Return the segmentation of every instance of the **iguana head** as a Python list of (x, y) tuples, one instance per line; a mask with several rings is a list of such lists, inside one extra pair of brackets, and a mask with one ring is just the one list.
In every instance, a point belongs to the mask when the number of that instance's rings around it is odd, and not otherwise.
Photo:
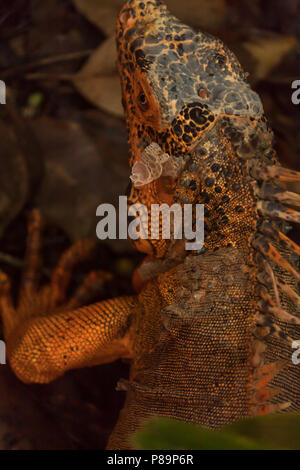
[[(159, 0), (148, 1), (128, 0), (121, 11), (117, 25), (118, 66), (122, 84), (123, 100), (127, 122), (131, 155), (130, 164), (133, 169), (133, 179), (135, 186), (131, 194), (131, 200), (145, 204), (156, 202), (206, 202), (201, 196), (202, 192), (217, 204), (229, 191), (222, 187), (222, 175), (216, 192), (215, 183), (219, 168), (235, 165), (233, 152), (251, 152), (252, 141), (261, 131), (263, 111), (260, 99), (246, 81), (246, 76), (234, 54), (219, 40), (210, 35), (195, 31), (182, 23), (168, 12), (165, 4)], [(156, 144), (151, 159), (156, 171), (152, 171), (144, 157), (152, 143)], [(174, 167), (165, 169), (159, 160), (165, 154), (174, 158), (168, 161)], [(153, 244), (150, 239), (141, 250), (153, 254)], [(193, 173), (193, 163), (198, 172)], [(210, 168), (215, 164), (214, 171)]]

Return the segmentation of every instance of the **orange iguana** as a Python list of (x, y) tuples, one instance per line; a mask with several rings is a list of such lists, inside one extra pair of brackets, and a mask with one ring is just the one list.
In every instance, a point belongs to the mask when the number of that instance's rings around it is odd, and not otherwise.
[[(236, 58), (218, 39), (186, 27), (170, 14), (161, 0), (128, 0), (121, 11), (117, 25), (118, 66), (121, 78), (131, 153), (132, 181), (129, 198), (130, 204), (139, 203), (146, 205), (178, 202), (205, 205), (205, 246), (201, 252), (187, 252), (183, 241), (158, 239), (136, 240), (136, 247), (149, 255), (133, 277), (139, 294), (105, 301), (74, 310), (84, 299), (89, 282), (66, 304), (65, 293), (73, 264), (84, 256), (89, 247), (83, 242), (78, 243), (65, 254), (53, 274), (50, 284), (38, 291), (36, 281), (39, 245), (39, 216), (35, 212), (29, 227), (28, 254), (18, 307), (13, 306), (9, 291), (9, 280), (2, 274), (0, 304), (10, 365), (23, 382), (49, 382), (70, 369), (104, 363), (120, 358), (131, 358), (130, 381), (120, 381), (119, 388), (127, 392), (126, 402), (108, 445), (109, 449), (126, 449), (130, 447), (130, 435), (151, 416), (165, 416), (212, 427), (220, 427), (241, 418), (287, 410), (300, 410), (300, 366), (294, 365), (292, 342), (300, 338), (299, 294), (297, 290), (300, 276), (297, 266), (300, 248), (286, 236), (289, 222), (300, 223), (300, 196), (284, 189), (287, 182), (300, 182), (300, 173), (280, 167), (273, 149), (273, 134), (264, 115), (260, 99), (247, 83), (246, 76)], [(166, 154), (172, 165), (160, 165), (158, 158)]]

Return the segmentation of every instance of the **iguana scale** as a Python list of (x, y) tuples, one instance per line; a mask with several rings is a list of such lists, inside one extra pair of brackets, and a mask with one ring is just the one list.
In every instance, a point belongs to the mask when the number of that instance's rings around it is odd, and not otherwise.
[(159, 239), (136, 240), (136, 248), (148, 255), (133, 277), (137, 295), (118, 298), (75, 309), (84, 302), (93, 277), (67, 303), (66, 292), (73, 266), (91, 250), (88, 242), (79, 242), (63, 256), (48, 285), (38, 290), (36, 277), (40, 242), (40, 216), (34, 211), (30, 224), (26, 267), (17, 308), (12, 303), (9, 278), (2, 274), (0, 304), (10, 365), (23, 382), (50, 382), (70, 369), (109, 362), (119, 358), (131, 358), (130, 379), (119, 383), (119, 388), (126, 391), (126, 401), (108, 445), (108, 449), (129, 449), (131, 435), (151, 416), (165, 416), (217, 428), (242, 418), (287, 410), (300, 411), (300, 367), (292, 363), (292, 341), (300, 338), (299, 296), (298, 287), (300, 276), (297, 264), (300, 248), (287, 237), (288, 222), (300, 223), (300, 196), (285, 189), (287, 183), (300, 181), (300, 173), (280, 167), (273, 146), (273, 136), (258, 96), (251, 88), (237, 59), (220, 40), (186, 26), (169, 13), (161, 0), (146, 1), (128, 0), (122, 8), (117, 24), (118, 66), (121, 80), (131, 153), (132, 183), (129, 195), (129, 204), (141, 203), (150, 208), (151, 204), (205, 204), (205, 249), (200, 252), (186, 252), (184, 241)]

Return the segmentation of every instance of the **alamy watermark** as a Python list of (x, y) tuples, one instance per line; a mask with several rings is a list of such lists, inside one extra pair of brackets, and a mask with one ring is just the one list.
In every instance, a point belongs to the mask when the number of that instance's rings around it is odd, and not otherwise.
[[(97, 237), (101, 240), (110, 239), (127, 239), (128, 237), (134, 240), (151, 238), (151, 240), (166, 239), (173, 239), (177, 240), (184, 239), (188, 240), (185, 246), (187, 250), (202, 250), (204, 243), (204, 205), (200, 204), (184, 204), (183, 207), (179, 204), (174, 204), (170, 206), (166, 204), (151, 204), (150, 215), (148, 209), (144, 204), (135, 204), (127, 207), (127, 196), (119, 196), (119, 220), (118, 235), (117, 232), (117, 213), (115, 207), (111, 204), (102, 204), (97, 208), (96, 215), (102, 218), (97, 225), (96, 230)], [(134, 220), (128, 224), (128, 217), (134, 217)], [(193, 229), (193, 221), (195, 221), (195, 226)]]
[(6, 86), (4, 81), (0, 80), (0, 104), (6, 104)]
[(6, 345), (4, 341), (0, 340), (0, 365), (5, 365), (6, 363)]
[(292, 98), (292, 103), (295, 105), (299, 105), (300, 103), (300, 80), (294, 80), (292, 83), (291, 87), (295, 90), (292, 94), (291, 100)]
[(300, 363), (300, 340), (294, 340), (292, 344), (292, 348), (297, 350), (292, 354), (292, 363), (295, 365), (299, 365)]

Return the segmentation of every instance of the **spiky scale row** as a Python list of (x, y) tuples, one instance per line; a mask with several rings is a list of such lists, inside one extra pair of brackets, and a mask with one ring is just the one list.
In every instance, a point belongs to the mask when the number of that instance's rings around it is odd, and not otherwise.
[(276, 264), (290, 273), (296, 279), (300, 282), (300, 273), (281, 255), (274, 245), (261, 235), (258, 235), (253, 239), (252, 244), (255, 248), (261, 252), (266, 258), (272, 261)]
[(262, 416), (264, 415), (277, 413), (281, 411), (283, 411), (287, 409), (291, 406), (291, 402), (283, 402), (285, 403), (273, 404), (267, 404), (259, 405), (253, 408), (252, 412), (253, 416)]
[[(294, 339), (289, 336), (290, 335), (285, 334), (281, 328), (269, 317), (265, 314), (259, 313), (256, 317), (256, 322), (258, 327), (259, 328), (255, 330), (255, 334), (259, 337), (263, 338), (267, 336), (273, 336), (286, 342), (291, 345), (294, 343)], [(300, 349), (300, 344), (299, 347)]]
[(248, 165), (249, 174), (256, 180), (261, 181), (272, 181), (272, 180), (280, 182), (300, 182), (300, 172), (299, 172), (275, 165), (270, 165), (268, 166), (253, 159), (254, 160), (249, 160)]
[(258, 201), (257, 206), (258, 210), (261, 215), (275, 219), (282, 219), (287, 221), (296, 223), (300, 223), (300, 212), (293, 209), (288, 208), (280, 204), (275, 202), (263, 201)]
[(278, 286), (282, 293), (284, 293), (294, 304), (299, 310), (300, 308), (300, 296), (287, 284), (282, 280), (278, 278), (276, 280)]
[(286, 365), (286, 361), (282, 360), (280, 360), (273, 363), (271, 363), (265, 364), (255, 370), (253, 377), (253, 380), (255, 384), (256, 384), (258, 389), (266, 387), (270, 382)]
[[(280, 340), (292, 345), (294, 340), (276, 324), (275, 319), (289, 324), (300, 325), (300, 318), (281, 307), (280, 293), (288, 297), (299, 310), (300, 298), (291, 286), (274, 274), (271, 264), (289, 273), (296, 281), (300, 281), (300, 273), (280, 252), (280, 248), (292, 254), (299, 256), (300, 252), (300, 247), (279, 229), (279, 225), (283, 225), (281, 221), (300, 223), (300, 213), (293, 209), (285, 206), (300, 207), (300, 195), (285, 190), (279, 184), (283, 182), (300, 182), (300, 173), (273, 165), (268, 166), (256, 159), (248, 160), (248, 168), (250, 176), (255, 179), (254, 192), (257, 198), (257, 211), (264, 219), (259, 223), (257, 232), (252, 241), (252, 245), (264, 258), (260, 271), (257, 275), (258, 282), (263, 286), (260, 290), (261, 300), (257, 302), (259, 312), (256, 317), (257, 327), (254, 334), (263, 341), (268, 335), (276, 337)], [(275, 405), (266, 404), (255, 409), (254, 414), (261, 414), (283, 410), (288, 407), (290, 403)], [(274, 240), (278, 247), (274, 246), (271, 240)], [(266, 393), (258, 396), (268, 396), (267, 389)]]
[(260, 232), (264, 233), (264, 234), (278, 242), (285, 248), (290, 252), (300, 256), (300, 246), (298, 245), (278, 229), (273, 226), (270, 222), (265, 221), (261, 224), (260, 228)]
[[(300, 296), (283, 280), (279, 278), (275, 278), (275, 280), (276, 284), (280, 291), (284, 294), (294, 303), (295, 307), (300, 308)], [(270, 276), (268, 272), (264, 271), (258, 273), (257, 278), (260, 283), (265, 286), (269, 288), (274, 288), (273, 281)]]
[(275, 304), (272, 298), (269, 294), (266, 293), (264, 289), (262, 289), (261, 292), (262, 300), (258, 301), (258, 305), (263, 313), (270, 313), (277, 317), (280, 320), (289, 323), (300, 325), (300, 318), (297, 317), (291, 314)]
[(253, 398), (253, 402), (252, 402), (254, 405), (259, 403), (268, 401), (274, 397), (280, 394), (281, 390), (279, 387), (274, 387), (272, 388), (262, 388), (255, 393)]
[(300, 195), (296, 193), (284, 190), (271, 184), (264, 184), (258, 191), (259, 197), (266, 200), (271, 201), (275, 201), (283, 204), (292, 206), (296, 207), (300, 207)]
[(264, 364), (255, 368), (253, 375), (253, 397), (251, 401), (252, 405), (252, 414), (255, 416), (273, 413), (286, 409), (290, 406), (290, 402), (281, 403), (274, 405), (267, 402), (281, 393), (281, 388), (275, 387), (268, 388), (268, 387), (275, 376), (279, 374), (282, 369), (286, 366), (286, 361), (280, 360), (275, 362)]

